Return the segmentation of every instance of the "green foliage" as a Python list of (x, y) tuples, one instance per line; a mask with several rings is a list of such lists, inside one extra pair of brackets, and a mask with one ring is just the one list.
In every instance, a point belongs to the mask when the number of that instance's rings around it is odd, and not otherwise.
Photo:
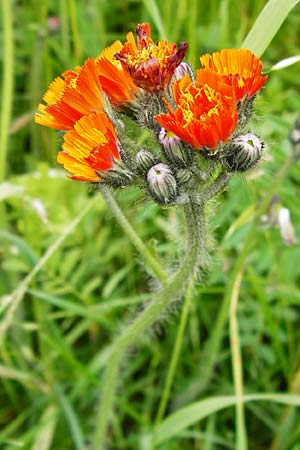
[[(32, 123), (33, 113), (50, 81), (63, 71), (100, 52), (103, 47), (117, 39), (124, 40), (126, 32), (141, 21), (152, 21), (154, 36), (189, 41), (188, 59), (197, 68), (200, 53), (230, 46), (240, 46), (264, 5), (264, 1), (214, 1), (176, 0), (155, 1), (55, 0), (18, 2), (12, 0), (14, 49), (13, 56), (14, 87), (9, 139), (1, 141), (7, 149), (6, 161), (1, 159), (1, 173), (6, 174), (6, 181), (0, 185), (0, 328), (7, 325), (0, 344), (0, 449), (11, 450), (88, 449), (94, 432), (95, 412), (101, 393), (101, 376), (109, 358), (111, 345), (122, 330), (153, 295), (149, 292), (152, 281), (143, 262), (106, 207), (101, 197), (86, 186), (69, 180), (55, 164), (58, 139), (55, 133)], [(246, 402), (246, 428), (250, 449), (299, 450), (300, 436), (298, 403), (300, 387), (299, 309), (300, 301), (300, 244), (286, 246), (273, 222), (274, 205), (264, 202), (268, 195), (279, 197), (281, 206), (289, 209), (298, 240), (300, 236), (299, 220), (300, 202), (299, 193), (300, 163), (288, 167), (284, 177), (277, 176), (292, 152), (288, 136), (300, 109), (299, 64), (271, 73), (267, 85), (255, 104), (258, 118), (253, 125), (266, 143), (265, 161), (246, 178), (236, 177), (214, 207), (211, 224), (215, 231), (215, 248), (212, 254), (213, 263), (204, 285), (196, 285), (185, 331), (177, 343), (176, 339), (181, 309), (170, 311), (162, 325), (146, 334), (123, 362), (115, 413), (109, 434), (111, 450), (148, 450), (174, 347), (181, 352), (170, 391), (166, 417), (157, 427), (157, 450), (235, 449), (235, 414), (233, 408), (220, 409), (235, 404), (226, 302), (238, 269), (245, 268), (239, 294), (238, 322), (244, 379), (244, 394), (278, 393), (272, 397)], [(173, 211), (160, 211), (155, 204), (145, 204), (139, 192), (130, 189), (118, 193), (118, 199), (143, 242), (170, 268), (181, 255), (182, 218)], [(280, 60), (299, 54), (300, 42), (296, 31), (300, 18), (298, 6), (290, 14), (264, 54), (263, 63), (266, 71)], [(10, 121), (9, 72), (7, 68), (1, 91), (2, 134)], [(264, 209), (256, 221), (247, 250), (244, 245), (258, 209), (263, 203)], [(46, 252), (53, 249), (38, 271), (24, 283)], [(60, 18), (59, 28), (52, 30), (48, 20), (51, 15)], [(19, 297), (17, 307), (9, 317), (11, 301)], [(215, 409), (204, 408), (202, 400), (218, 405)], [(188, 423), (184, 428), (180, 413), (187, 413)], [(0, 40), (7, 52), (4, 36), (4, 26)], [(1, 63), (8, 56), (0, 51)], [(5, 23), (6, 17), (4, 7), (1, 12)], [(278, 397), (282, 391), (290, 397)]]

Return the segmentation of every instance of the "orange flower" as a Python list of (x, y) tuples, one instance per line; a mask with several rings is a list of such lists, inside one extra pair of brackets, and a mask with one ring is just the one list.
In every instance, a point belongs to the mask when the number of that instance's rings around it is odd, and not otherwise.
[(43, 99), (47, 105), (39, 104), (38, 108), (39, 112), (35, 116), (35, 122), (42, 125), (61, 130), (68, 130), (72, 128), (75, 122), (83, 116), (103, 109), (104, 101), (97, 65), (94, 59), (91, 58), (86, 61), (82, 67), (76, 68), (76, 71), (70, 70), (62, 74), (62, 77), (57, 77), (50, 85), (48, 90), (43, 97)]
[(196, 83), (195, 85), (187, 74), (182, 78), (176, 81), (173, 86), (173, 95), (177, 110), (173, 110), (170, 104), (165, 101), (169, 112), (165, 114), (156, 115), (156, 120), (162, 127), (178, 136), (185, 142), (198, 149), (202, 147), (208, 147), (215, 150), (220, 142), (225, 142), (233, 132), (236, 126), (238, 117), (237, 110), (236, 101), (232, 87), (223, 82), (222, 78), (216, 74), (206, 70), (199, 70), (197, 73)]
[(57, 161), (64, 166), (65, 169), (72, 174), (70, 178), (77, 180), (91, 182), (98, 182), (102, 180), (99, 172), (108, 170), (113, 167), (114, 160), (120, 160), (118, 145), (118, 139), (113, 125), (104, 112), (97, 112), (83, 117), (74, 125), (74, 129), (67, 132), (64, 136), (63, 150), (58, 153)]
[(137, 37), (137, 45), (131, 32), (127, 34), (127, 41), (121, 50), (115, 54), (115, 58), (120, 61), (125, 69), (129, 71), (136, 85), (148, 91), (153, 92), (165, 89), (170, 82), (173, 74), (176, 68), (181, 62), (185, 55), (188, 46), (186, 42), (181, 42), (177, 50), (176, 43), (170, 43), (164, 40), (154, 43), (150, 36), (151, 31), (149, 23), (139, 24), (136, 31)]
[(123, 46), (120, 41), (116, 41), (110, 46), (103, 50), (99, 56), (96, 59), (100, 82), (103, 90), (108, 96), (111, 102), (115, 105), (124, 103), (133, 99), (135, 92), (137, 92), (137, 88), (128, 71), (122, 66), (121, 62), (116, 60), (114, 56), (116, 53), (121, 51)]
[(249, 50), (245, 49), (224, 49), (220, 52), (216, 52), (212, 55), (206, 54), (200, 57), (200, 61), (203, 67), (213, 71), (224, 77), (234, 88), (237, 101), (241, 100), (247, 97), (250, 98), (262, 87), (268, 76), (261, 76), (262, 68), (262, 61)]

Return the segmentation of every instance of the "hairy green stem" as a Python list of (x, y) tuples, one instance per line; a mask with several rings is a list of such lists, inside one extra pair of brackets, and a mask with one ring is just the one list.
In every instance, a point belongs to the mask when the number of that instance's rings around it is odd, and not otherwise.
[(200, 193), (200, 197), (203, 203), (207, 202), (220, 192), (227, 184), (233, 173), (229, 173), (225, 171), (222, 171), (217, 177), (204, 191)]
[(191, 280), (195, 277), (199, 263), (204, 255), (205, 249), (203, 245), (206, 230), (203, 209), (193, 204), (185, 206), (185, 211), (187, 230), (187, 248), (186, 255), (180, 267), (177, 272), (169, 277), (169, 281), (154, 295), (154, 299), (136, 319), (133, 323), (128, 326), (114, 343), (110, 359), (104, 374), (102, 388), (102, 395), (99, 407), (95, 433), (93, 440), (93, 450), (100, 450), (104, 446), (107, 427), (109, 423), (111, 414), (113, 407), (118, 378), (118, 372), (121, 360), (128, 347), (135, 344), (146, 330), (157, 321), (162, 313), (168, 306), (175, 299), (182, 293)]
[(111, 193), (108, 187), (101, 183), (100, 182), (99, 189), (102, 194), (110, 209), (113, 213), (116, 219), (127, 235), (130, 239), (132, 243), (141, 255), (147, 265), (151, 270), (153, 274), (156, 278), (162, 282), (165, 282), (167, 279), (167, 275), (157, 260), (156, 260), (143, 243), (142, 241), (128, 221), (118, 204)]

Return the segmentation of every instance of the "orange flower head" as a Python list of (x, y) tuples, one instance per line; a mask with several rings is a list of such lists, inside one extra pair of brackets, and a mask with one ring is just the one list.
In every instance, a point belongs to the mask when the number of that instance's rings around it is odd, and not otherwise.
[(222, 77), (216, 74), (206, 70), (198, 70), (195, 84), (187, 74), (173, 84), (173, 95), (176, 106), (174, 111), (170, 104), (165, 101), (169, 113), (156, 115), (156, 119), (159, 124), (168, 131), (173, 133), (185, 142), (197, 149), (204, 147), (216, 150), (220, 142), (226, 142), (235, 129), (238, 118), (237, 107), (233, 89), (231, 86), (223, 82)]
[(137, 87), (134, 82), (130, 74), (121, 63), (114, 58), (114, 55), (122, 50), (123, 45), (120, 41), (116, 41), (110, 46), (103, 50), (100, 55), (96, 59), (97, 67), (99, 75), (99, 79), (103, 90), (114, 105), (119, 105), (132, 100), (137, 91)]
[(120, 156), (118, 146), (118, 139), (113, 125), (104, 112), (100, 111), (83, 117), (75, 123), (74, 129), (69, 131), (64, 135), (63, 150), (58, 153), (57, 161), (71, 174), (70, 178), (77, 180), (91, 182), (97, 182), (101, 181), (101, 177), (98, 172), (106, 171), (112, 168), (114, 161), (120, 160)]
[(210, 54), (206, 54), (200, 57), (200, 62), (204, 68), (215, 72), (220, 75), (231, 84), (234, 88), (237, 101), (241, 100), (245, 98), (250, 98), (262, 87), (268, 76), (261, 76), (262, 68), (262, 61), (248, 49), (224, 49), (220, 52), (216, 52), (211, 55)]
[(144, 23), (137, 26), (136, 35), (137, 33), (137, 45), (132, 33), (128, 33), (126, 42), (120, 51), (115, 54), (115, 58), (122, 63), (123, 67), (129, 72), (133, 80), (137, 86), (142, 88), (147, 91), (153, 92), (157, 91), (164, 90), (170, 82), (173, 74), (176, 68), (184, 58), (188, 44), (181, 41), (178, 50), (175, 43), (170, 43), (164, 40), (155, 43), (150, 37), (151, 31), (149, 23)]
[(75, 71), (71, 70), (63, 73), (61, 77), (57, 77), (50, 85), (46, 93), (44, 94), (43, 99), (46, 104), (39, 104), (38, 109), (40, 111), (35, 114), (35, 122), (42, 125), (61, 130), (68, 130), (72, 128), (76, 122), (83, 116), (96, 111), (102, 111), (104, 104), (104, 100), (96, 62), (91, 57), (81, 67), (77, 67)]

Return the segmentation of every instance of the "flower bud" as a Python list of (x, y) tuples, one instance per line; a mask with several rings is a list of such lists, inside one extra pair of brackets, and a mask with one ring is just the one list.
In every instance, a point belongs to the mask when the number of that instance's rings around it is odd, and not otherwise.
[(166, 204), (170, 203), (174, 201), (177, 195), (178, 190), (176, 180), (171, 169), (165, 164), (159, 163), (154, 166), (148, 171), (147, 178), (148, 185), (149, 191), (154, 200), (161, 204)]
[(190, 170), (186, 169), (180, 169), (176, 171), (176, 178), (179, 185), (179, 186), (183, 185), (187, 185), (192, 179), (192, 173)]
[(105, 171), (101, 171), (97, 172), (102, 179), (104, 183), (115, 188), (124, 187), (129, 185), (132, 181), (133, 177), (133, 173), (128, 169), (126, 167), (122, 162), (114, 160), (113, 167)]
[(169, 131), (167, 131), (162, 127), (159, 134), (159, 141), (162, 146), (164, 153), (166, 158), (170, 164), (174, 164), (178, 168), (185, 168), (191, 165), (193, 161), (193, 155), (192, 150), (187, 147), (188, 146), (184, 147), (182, 142), (180, 138), (173, 133)]
[(180, 79), (183, 78), (184, 75), (188, 74), (193, 81), (195, 80), (195, 76), (192, 68), (189, 64), (183, 61), (182, 61), (176, 68), (172, 77), (172, 81), (175, 81)]
[(254, 167), (254, 166), (259, 160), (261, 156), (263, 147), (263, 143), (258, 136), (252, 133), (246, 133), (248, 134), (241, 135), (234, 139), (224, 148), (225, 154), (225, 162), (228, 168), (232, 171), (243, 172), (248, 170)]
[(135, 158), (135, 162), (136, 168), (138, 173), (142, 175), (146, 175), (150, 168), (156, 164), (158, 163), (157, 159), (154, 154), (149, 151), (142, 149), (136, 154)]

